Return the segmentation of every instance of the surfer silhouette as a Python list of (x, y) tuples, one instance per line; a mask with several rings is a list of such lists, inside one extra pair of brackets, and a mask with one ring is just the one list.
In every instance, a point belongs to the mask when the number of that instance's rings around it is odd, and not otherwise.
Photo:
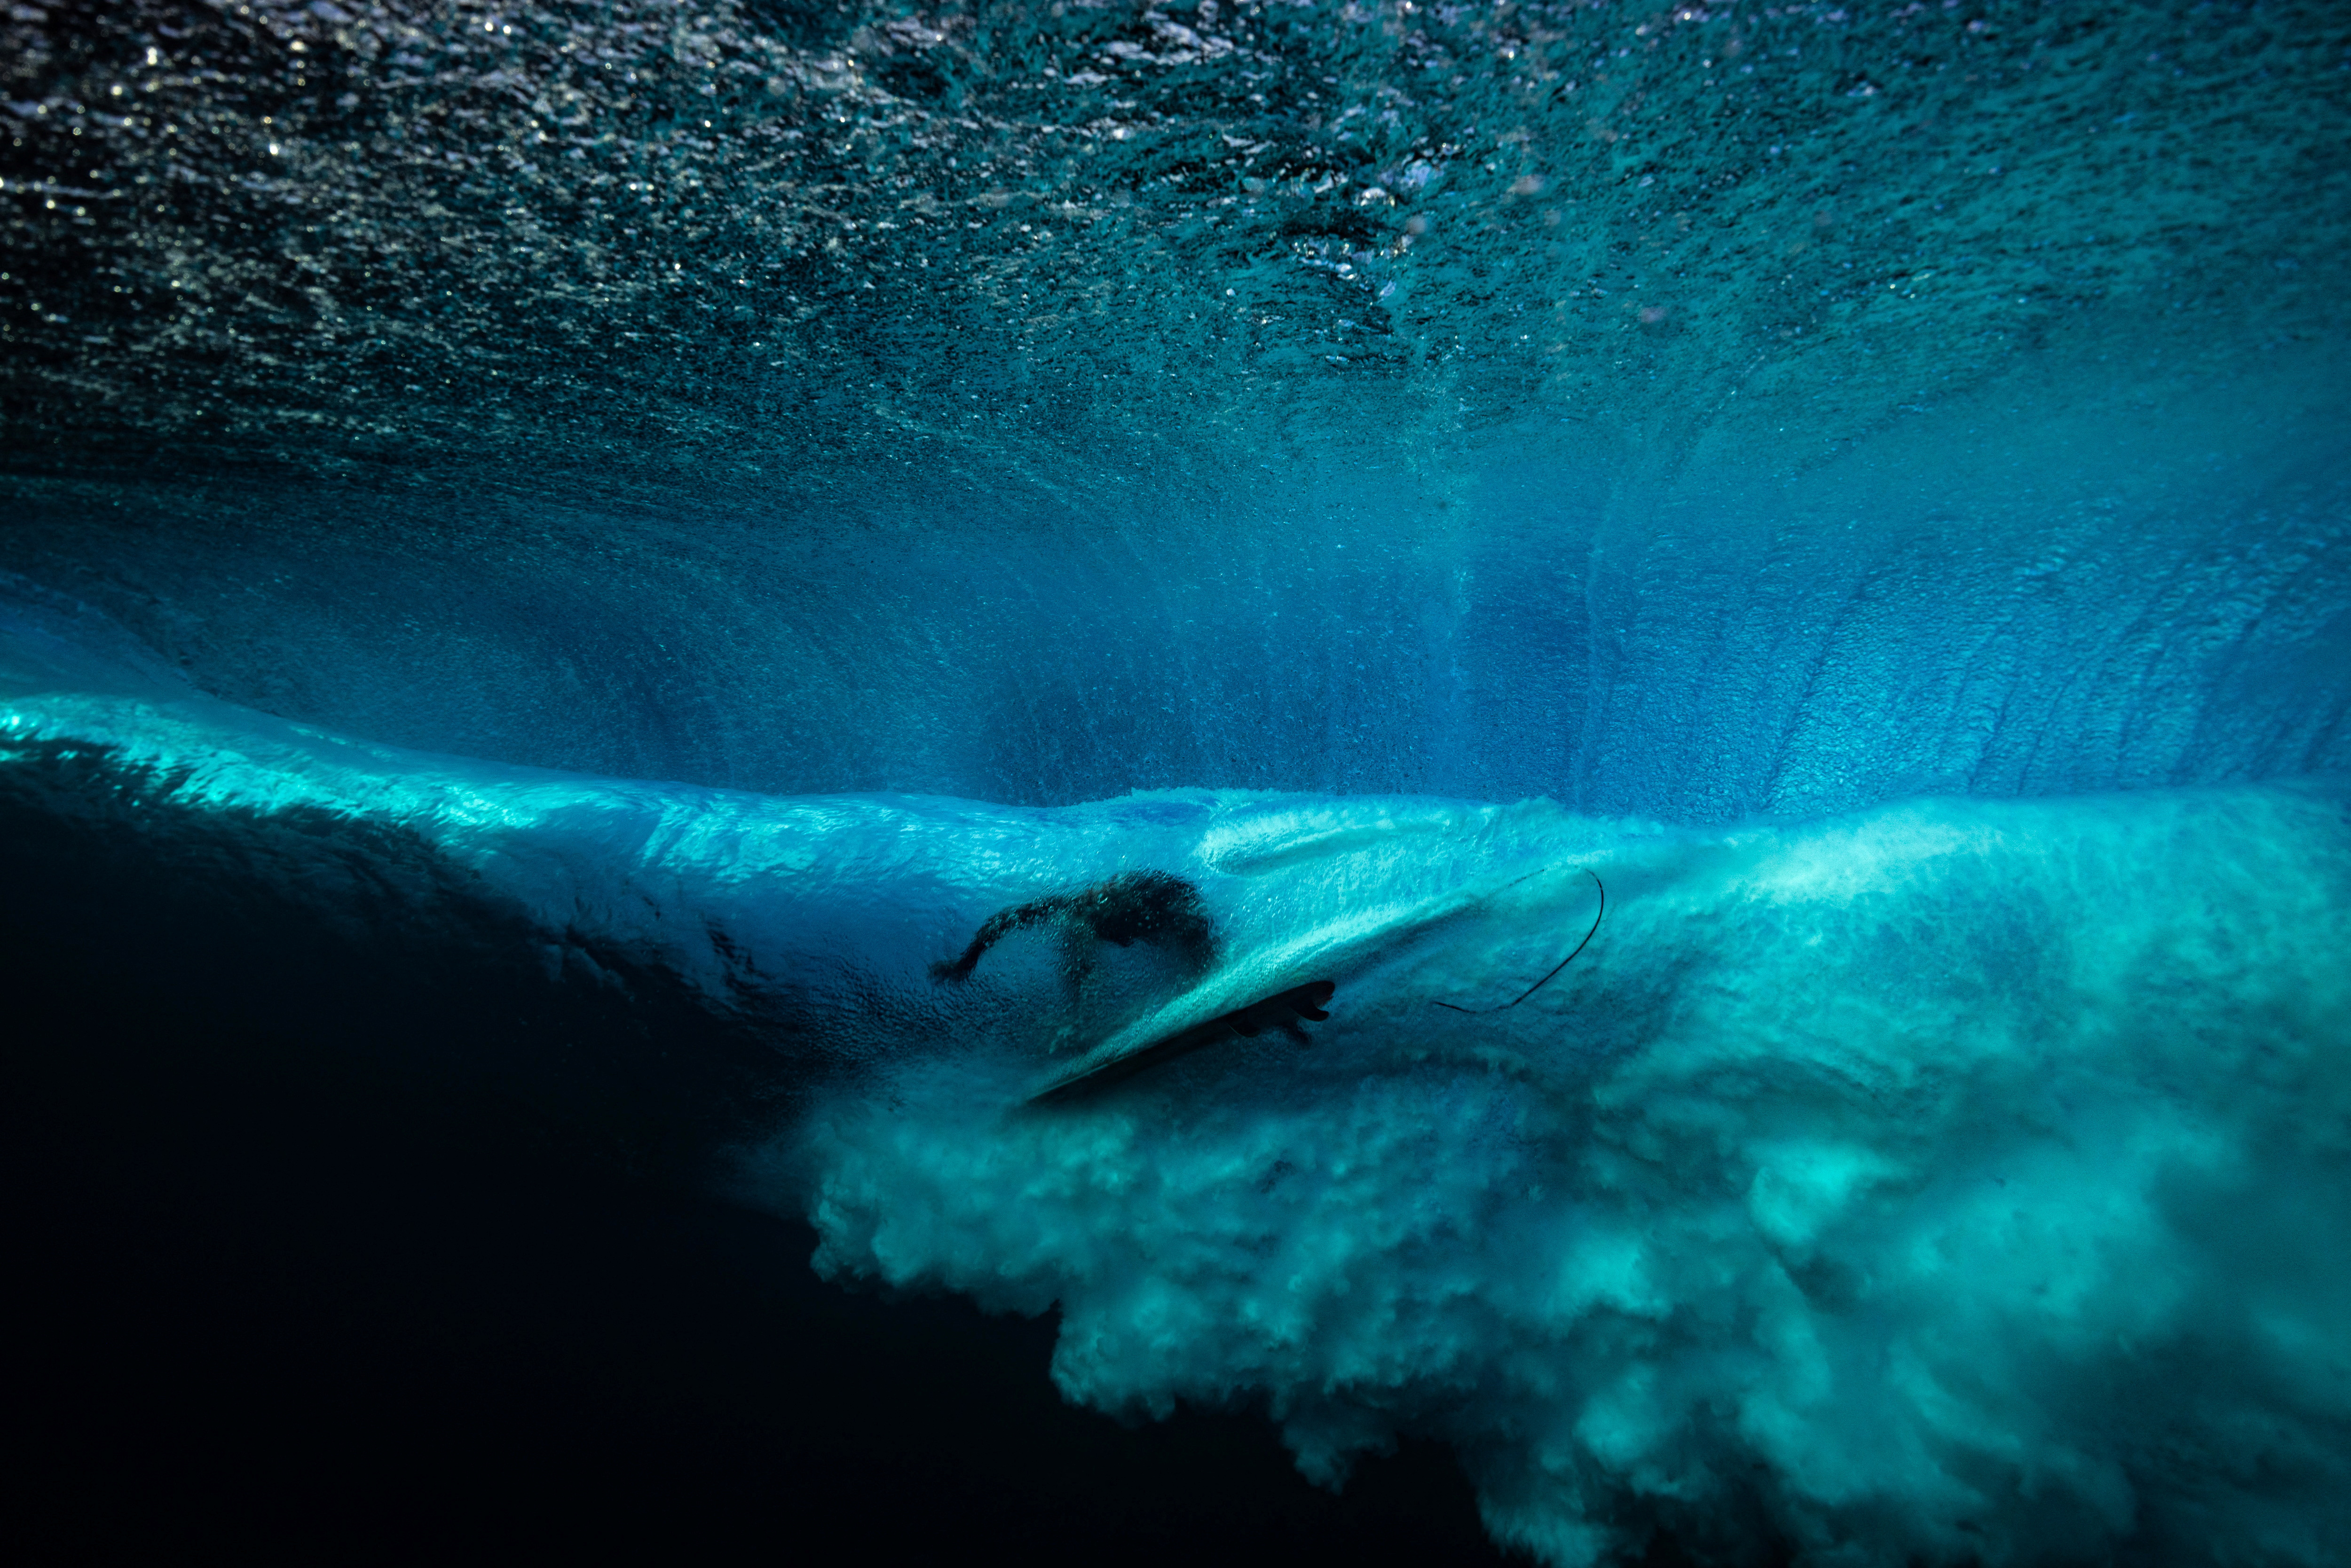
[(1001, 910), (985, 921), (960, 956), (931, 965), (934, 979), (960, 982), (969, 977), (991, 946), (1017, 931), (1038, 925), (1050, 926), (1061, 941), (1061, 970), (1074, 996), (1092, 968), (1100, 944), (1124, 948), (1139, 941), (1168, 950), (1197, 976), (1215, 963), (1217, 946), (1213, 925), (1195, 883), (1162, 870), (1121, 873), (1104, 881), (1071, 892), (1055, 894)]

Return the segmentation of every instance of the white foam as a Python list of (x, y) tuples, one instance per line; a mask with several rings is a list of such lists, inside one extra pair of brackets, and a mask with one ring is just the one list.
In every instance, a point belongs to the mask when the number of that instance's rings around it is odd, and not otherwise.
[[(1441, 1435), (1460, 1447), (1495, 1532), (1563, 1565), (1634, 1551), (1660, 1525), (1703, 1547), (1782, 1534), (1811, 1562), (2341, 1561), (2351, 1508), (2351, 840), (2336, 800), (2289, 789), (2025, 804), (1923, 802), (1806, 829), (1629, 841), (1593, 862), (1613, 876), (1610, 924), (1543, 1009), (1472, 1046), (1475, 1025), (1413, 1008), (1450, 962), (1491, 983), (1476, 934), (1455, 930), (1437, 960), (1359, 975), (1313, 1054), (1175, 1072), (1079, 1111), (1010, 1114), (992, 1077), (969, 1061), (904, 1063), (883, 1095), (843, 1097), (802, 1134), (828, 1272), (967, 1291), (997, 1307), (1063, 1312), (1055, 1376), (1071, 1398), (1113, 1411), (1262, 1399), (1311, 1476), (1331, 1480), (1401, 1429)], [(1520, 909), (1481, 914), (1488, 946), (1517, 949)]]

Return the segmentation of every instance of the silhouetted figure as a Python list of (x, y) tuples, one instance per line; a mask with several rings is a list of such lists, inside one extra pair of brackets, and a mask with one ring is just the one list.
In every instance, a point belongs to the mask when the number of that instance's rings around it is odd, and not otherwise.
[(1125, 872), (1086, 888), (1036, 899), (998, 912), (985, 922), (958, 958), (936, 962), (930, 967), (935, 979), (960, 981), (968, 977), (989, 947), (1013, 932), (1043, 923), (1054, 925), (1061, 940), (1063, 969), (1073, 993), (1092, 965), (1095, 946), (1102, 942), (1124, 948), (1140, 940), (1172, 951), (1196, 975), (1207, 969), (1217, 957), (1214, 930), (1196, 887), (1187, 880), (1160, 870)]

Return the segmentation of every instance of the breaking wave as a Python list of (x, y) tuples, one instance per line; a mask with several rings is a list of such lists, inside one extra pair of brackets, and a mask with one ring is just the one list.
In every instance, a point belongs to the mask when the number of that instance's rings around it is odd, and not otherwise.
[[(493, 767), (371, 746), (228, 707), (145, 678), (142, 692), (17, 695), (0, 716), (15, 762), (56, 745), (95, 746), (183, 804), (257, 816), (298, 809), (413, 832), (565, 948), (618, 954), (769, 1029), (791, 1113), (730, 1162), (736, 1189), (815, 1219), (822, 1272), (1062, 1315), (1054, 1374), (1069, 1397), (1115, 1414), (1262, 1402), (1311, 1477), (1331, 1483), (1402, 1433), (1439, 1436), (1463, 1454), (1495, 1534), (1562, 1565), (1638, 1552), (1655, 1531), (1731, 1561), (1786, 1540), (1812, 1562), (2334, 1562), (2351, 1514), (2351, 821), (2340, 789), (2284, 784), (2027, 801), (1917, 800), (1815, 822), (1696, 831), (1525, 804), (1179, 790), (1048, 810), (900, 796), (789, 800)], [(1015, 932), (959, 987), (927, 974), (991, 909), (1139, 865), (1192, 881), (1217, 928), (1220, 956), (1203, 980), (1138, 943), (1073, 988), (1044, 933)], [(1029, 1098), (1069, 1052), (1171, 1008), (1212, 1012), (1314, 976), (1336, 990), (1311, 1040), (1237, 1036), (1072, 1103)], [(1591, 928), (1601, 883), (1608, 903), (1595, 938), (1555, 979), (1499, 1011)]]

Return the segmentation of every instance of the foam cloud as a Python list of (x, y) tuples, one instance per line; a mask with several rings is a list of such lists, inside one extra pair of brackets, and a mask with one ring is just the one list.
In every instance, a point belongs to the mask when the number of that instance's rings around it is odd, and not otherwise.
[(1444, 1435), (1465, 1455), (1496, 1534), (1564, 1565), (1637, 1552), (1656, 1528), (1735, 1560), (1777, 1534), (1812, 1562), (2337, 1561), (2351, 1490), (2351, 1298), (2343, 1242), (2351, 1216), (2351, 981), (2343, 969), (2351, 845), (2337, 800), (2274, 789), (2020, 804), (1918, 802), (1821, 825), (1708, 837), (1628, 834), (1605, 854), (1617, 911), (1580, 972), (1488, 1036), (1411, 1002), (1485, 950), (1472, 931), (1356, 988), (1320, 1047), (1284, 1071), (1198, 1067), (1077, 1113), (1011, 1113), (991, 1065), (967, 1057), (909, 1063), (881, 1094), (838, 1101), (805, 1133), (824, 1270), (1064, 1314), (1054, 1375), (1070, 1397), (1107, 1410), (1165, 1413), (1176, 1400), (1265, 1402), (1310, 1475), (1331, 1482), (1401, 1429)]

